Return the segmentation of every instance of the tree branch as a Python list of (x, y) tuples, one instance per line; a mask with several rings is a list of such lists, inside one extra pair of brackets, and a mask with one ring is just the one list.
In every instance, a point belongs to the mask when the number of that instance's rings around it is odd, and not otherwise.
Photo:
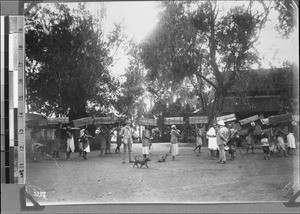
[(217, 86), (210, 80), (208, 79), (204, 76), (201, 74), (197, 73), (194, 75), (198, 76), (198, 77), (203, 79), (204, 80), (216, 90), (218, 90)]
[(262, 1), (259, 2), (263, 5), (265, 13), (264, 12), (264, 16), (263, 18), (260, 22), (259, 26), (256, 28), (258, 28), (258, 32), (256, 37), (255, 37), (253, 41), (249, 41), (249, 47), (251, 43), (252, 46), (255, 42), (257, 42), (260, 37), (261, 32), (263, 27), (267, 20), (267, 18), (269, 14), (272, 7), (272, 2), (271, 0), (268, 6), (264, 5), (266, 4)]
[(29, 12), (38, 2), (31, 2), (28, 6), (28, 7), (24, 9), (24, 15), (26, 16)]

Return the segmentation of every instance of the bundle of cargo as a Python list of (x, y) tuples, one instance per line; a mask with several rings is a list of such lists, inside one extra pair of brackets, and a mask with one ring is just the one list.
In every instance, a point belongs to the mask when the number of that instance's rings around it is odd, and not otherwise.
[(276, 115), (268, 117), (269, 121), (270, 124), (274, 125), (282, 123), (286, 123), (294, 121), (293, 120), (292, 114), (283, 114), (281, 115)]
[(83, 127), (87, 125), (92, 123), (94, 119), (91, 117), (84, 117), (86, 118), (82, 118), (75, 120), (73, 120), (73, 126), (76, 127)]
[(25, 122), (27, 127), (31, 127), (46, 126), (47, 124), (47, 118), (44, 116), (39, 114), (27, 113), (26, 112), (25, 119), (26, 119)]
[(117, 119), (116, 117), (95, 117), (94, 120), (94, 124), (97, 125), (108, 125), (113, 124), (119, 121)]
[(258, 115), (255, 115), (241, 120), (239, 120), (239, 124), (240, 122), (241, 126), (246, 127), (255, 126), (256, 123), (261, 123), (260, 118)]
[(167, 117), (165, 118), (164, 119), (164, 124), (167, 125), (174, 125), (172, 124), (176, 125), (180, 124), (184, 124), (184, 118), (182, 117)]
[(189, 117), (189, 124), (207, 124), (208, 122), (208, 117), (206, 116), (195, 116), (193, 117)]
[(51, 124), (49, 125), (54, 124), (62, 124), (69, 123), (69, 117), (59, 117), (57, 118), (48, 118), (48, 124)]
[(157, 119), (147, 118), (139, 118), (138, 120), (138, 124), (142, 126), (157, 126)]
[(224, 122), (229, 122), (237, 120), (236, 119), (236, 115), (234, 114), (231, 114), (222, 116), (216, 118), (217, 122), (222, 120)]
[(47, 118), (47, 120), (40, 120), (39, 122), (39, 126), (54, 126), (62, 124), (68, 124), (69, 122), (69, 117), (58, 117), (56, 118)]

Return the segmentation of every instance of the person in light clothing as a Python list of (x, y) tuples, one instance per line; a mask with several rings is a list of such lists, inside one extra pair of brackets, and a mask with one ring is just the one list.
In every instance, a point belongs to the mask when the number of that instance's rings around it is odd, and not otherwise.
[(172, 160), (175, 160), (175, 156), (179, 155), (178, 154), (178, 145), (180, 134), (179, 130), (177, 130), (175, 125), (172, 125), (171, 128), (171, 134), (170, 132), (171, 138), (171, 152)]
[(295, 137), (291, 127), (289, 127), (287, 136), (288, 152), (289, 155), (294, 155), (295, 153), (296, 145), (295, 141)]
[(211, 159), (216, 159), (216, 155), (218, 148), (217, 142), (216, 139), (216, 133), (217, 127), (215, 123), (214, 123), (212, 127), (210, 128), (206, 134), (206, 135), (208, 139), (208, 148), (210, 151), (211, 155)]
[(220, 128), (217, 133), (217, 142), (219, 149), (219, 159), (218, 163), (220, 163), (225, 164), (226, 162), (225, 146), (226, 146), (229, 139), (229, 131), (226, 127), (224, 122), (223, 121), (219, 121), (218, 124)]
[(150, 131), (148, 126), (146, 126), (142, 133), (142, 147), (143, 157), (146, 158), (146, 157), (149, 153), (150, 148), (149, 147), (151, 142), (151, 138), (150, 140), (151, 136)]
[(74, 153), (75, 148), (74, 141), (73, 133), (72, 135), (71, 130), (68, 129), (67, 132), (67, 160), (70, 160), (70, 156), (73, 151)]
[(121, 129), (120, 134), (123, 138), (123, 152), (124, 150), (123, 157), (123, 162), (121, 163), (125, 164), (125, 160), (127, 155), (127, 149), (128, 151), (129, 163), (133, 163), (131, 155), (132, 149), (133, 139), (132, 137), (133, 133), (133, 129), (129, 126), (131, 125), (130, 121), (126, 121), (126, 126)]

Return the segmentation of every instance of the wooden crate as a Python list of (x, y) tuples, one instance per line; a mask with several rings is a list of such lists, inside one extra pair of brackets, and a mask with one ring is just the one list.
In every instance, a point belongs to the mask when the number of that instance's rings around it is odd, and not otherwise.
[(75, 120), (73, 120), (73, 123), (74, 127), (81, 127), (86, 125), (87, 124), (91, 124), (93, 122), (93, 118), (91, 117), (84, 117), (86, 118), (82, 118)]
[(61, 124), (68, 123), (69, 123), (69, 117), (60, 117), (58, 118), (48, 118), (48, 124), (58, 124), (63, 123)]
[(226, 115), (218, 117), (215, 119), (218, 121), (223, 120), (221, 121), (228, 122), (236, 120), (236, 118), (235, 114), (228, 114), (230, 115)]
[(257, 115), (255, 115), (241, 120), (238, 122), (242, 125), (243, 125), (253, 122), (257, 120), (260, 120), (260, 117)]
[(167, 125), (173, 125), (173, 124), (175, 125), (184, 124), (184, 118), (182, 117), (168, 117), (164, 118), (164, 124)]
[(269, 121), (269, 123), (274, 124), (289, 122), (292, 122), (293, 120), (293, 118), (291, 114), (283, 114), (281, 115), (276, 115), (268, 117)]
[(69, 117), (60, 117), (58, 118), (47, 118), (47, 120), (40, 120), (39, 122), (39, 126), (55, 125), (60, 124), (64, 124), (69, 123)]
[(157, 126), (157, 119), (147, 118), (139, 118), (138, 120), (138, 124), (144, 126)]
[(95, 118), (94, 119), (94, 124), (97, 125), (106, 125), (113, 124), (117, 122), (117, 119), (112, 117), (97, 117)]
[(208, 117), (206, 116), (195, 116), (193, 117), (189, 117), (189, 124), (207, 124), (208, 122)]

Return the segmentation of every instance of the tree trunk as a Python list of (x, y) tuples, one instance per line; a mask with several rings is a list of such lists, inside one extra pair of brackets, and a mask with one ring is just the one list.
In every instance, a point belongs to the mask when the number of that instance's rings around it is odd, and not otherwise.
[(209, 112), (208, 123), (210, 127), (214, 121), (215, 113), (216, 115), (216, 110), (218, 103), (219, 96), (218, 94), (220, 93), (216, 92), (215, 93), (214, 100), (212, 104), (212, 107), (211, 107)]

